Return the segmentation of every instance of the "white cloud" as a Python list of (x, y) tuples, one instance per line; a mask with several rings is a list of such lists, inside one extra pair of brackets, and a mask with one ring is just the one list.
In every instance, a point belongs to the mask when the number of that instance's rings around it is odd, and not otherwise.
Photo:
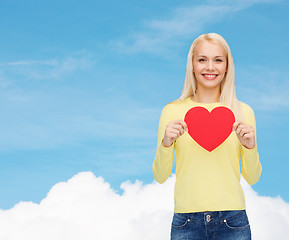
[(253, 236), (253, 239), (259, 240), (282, 239), (289, 235), (289, 203), (284, 201), (280, 196), (274, 198), (265, 196), (260, 196), (246, 183), (244, 179), (242, 179), (242, 184), (246, 197), (246, 203)]
[[(67, 240), (86, 240), (99, 239), (103, 240), (118, 239), (133, 240), (138, 239), (165, 240), (169, 239), (170, 228), (173, 212), (173, 187), (175, 180), (174, 175), (161, 185), (155, 182), (145, 185), (139, 181), (132, 183), (128, 181), (121, 184), (121, 187), (124, 191), (122, 195), (113, 190), (107, 182), (101, 177), (96, 177), (90, 172), (81, 172), (67, 181), (56, 184), (39, 204), (28, 202), (21, 202), (8, 210), (0, 210), (0, 240), (7, 240)], [(289, 204), (279, 197), (275, 198), (259, 196), (249, 185), (242, 181), (247, 201), (247, 209), (252, 228), (254, 240), (284, 239), (289, 233)]]
[(136, 53), (145, 52), (157, 54), (164, 54), (168, 57), (171, 53), (170, 48), (181, 43), (179, 39), (191, 38), (196, 34), (200, 32), (205, 26), (212, 22), (215, 22), (230, 14), (247, 8), (254, 4), (261, 3), (271, 3), (278, 2), (278, 0), (232, 0), (216, 1), (212, 0), (207, 2), (207, 4), (194, 6), (180, 7), (173, 10), (169, 17), (163, 20), (157, 19), (152, 19), (144, 21), (142, 26), (131, 34), (129, 34), (127, 38), (111, 41), (112, 48), (124, 53)]

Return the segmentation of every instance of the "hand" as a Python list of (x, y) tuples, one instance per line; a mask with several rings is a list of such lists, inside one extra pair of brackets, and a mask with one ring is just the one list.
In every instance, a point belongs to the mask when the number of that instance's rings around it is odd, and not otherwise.
[(172, 145), (174, 141), (184, 133), (184, 131), (188, 131), (188, 128), (186, 123), (182, 120), (176, 120), (168, 123), (165, 130), (164, 138), (162, 142), (163, 146), (168, 147)]
[(251, 149), (255, 147), (255, 132), (252, 126), (251, 126), (239, 121), (236, 121), (233, 125), (233, 131), (235, 131), (239, 140), (245, 148)]

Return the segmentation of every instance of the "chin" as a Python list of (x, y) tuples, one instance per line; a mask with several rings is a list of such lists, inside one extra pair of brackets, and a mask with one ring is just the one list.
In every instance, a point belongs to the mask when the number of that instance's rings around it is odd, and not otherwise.
[(214, 88), (219, 88), (221, 84), (221, 82), (212, 82), (210, 83), (206, 83), (200, 84), (203, 86), (201, 87), (213, 89)]

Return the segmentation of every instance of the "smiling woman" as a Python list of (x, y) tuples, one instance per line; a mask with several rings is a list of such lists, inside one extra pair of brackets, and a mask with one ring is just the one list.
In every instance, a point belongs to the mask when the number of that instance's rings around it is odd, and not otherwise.
[(193, 42), (188, 55), (186, 76), (183, 91), (179, 99), (165, 106), (160, 117), (158, 137), (158, 143), (156, 155), (153, 165), (154, 178), (160, 183), (165, 182), (172, 172), (173, 159), (174, 151), (176, 156), (176, 179), (174, 196), (175, 204), (171, 228), (171, 239), (213, 239), (226, 240), (251, 239), (251, 231), (245, 207), (245, 198), (240, 182), (240, 159), (242, 168), (242, 175), (251, 186), (258, 181), (262, 170), (257, 149), (255, 131), (255, 119), (253, 110), (246, 104), (237, 100), (235, 91), (234, 64), (230, 49), (224, 38), (217, 34), (211, 33), (202, 35)]
[(218, 87), (223, 79), (226, 73), (227, 67), (227, 63), (226, 54), (223, 48), (219, 44), (206, 41), (204, 41), (199, 43), (195, 49), (195, 52), (193, 58), (193, 70), (195, 77), (197, 81), (198, 89), (198, 95), (201, 96), (203, 95), (202, 92), (207, 90), (207, 88), (216, 89), (218, 92)]

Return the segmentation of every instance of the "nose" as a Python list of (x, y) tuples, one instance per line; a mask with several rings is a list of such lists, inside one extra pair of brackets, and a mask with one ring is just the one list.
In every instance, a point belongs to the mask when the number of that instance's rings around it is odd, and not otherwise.
[(208, 61), (207, 68), (208, 71), (213, 71), (214, 69), (214, 63), (212, 61)]

